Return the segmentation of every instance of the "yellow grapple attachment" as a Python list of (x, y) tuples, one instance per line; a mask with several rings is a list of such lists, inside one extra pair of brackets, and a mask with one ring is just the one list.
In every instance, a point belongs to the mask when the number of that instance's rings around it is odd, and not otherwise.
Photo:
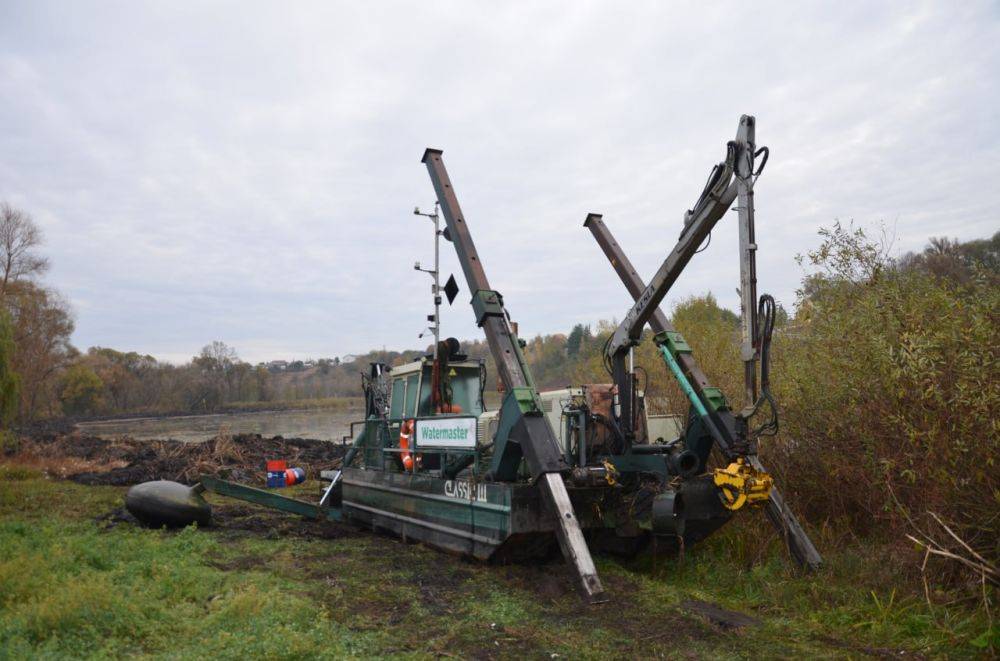
[(724, 506), (730, 510), (735, 511), (748, 504), (752, 505), (765, 503), (769, 499), (770, 491), (773, 485), (773, 480), (770, 475), (765, 472), (756, 470), (747, 463), (744, 458), (740, 457), (723, 469), (716, 469), (713, 474), (714, 483), (720, 489)]

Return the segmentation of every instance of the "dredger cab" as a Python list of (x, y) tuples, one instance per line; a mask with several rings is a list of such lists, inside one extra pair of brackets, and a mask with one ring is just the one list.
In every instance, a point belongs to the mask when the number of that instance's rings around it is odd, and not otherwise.
[[(435, 415), (436, 411), (432, 391), (434, 376), (433, 357), (424, 357), (419, 360), (392, 368), (390, 375), (390, 402), (389, 417), (399, 419)], [(443, 386), (449, 390), (448, 400), (453, 408), (452, 413), (478, 416), (484, 412), (483, 394), (485, 386), (484, 379), (484, 363), (480, 360), (469, 360), (459, 353), (448, 365), (442, 378)]]

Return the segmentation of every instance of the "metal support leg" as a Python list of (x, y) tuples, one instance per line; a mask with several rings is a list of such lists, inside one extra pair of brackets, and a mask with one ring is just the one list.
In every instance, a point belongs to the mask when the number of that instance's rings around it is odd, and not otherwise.
[[(422, 160), (426, 166), (437, 195), (449, 234), (473, 297), (473, 307), (495, 359), (497, 371), (508, 393), (512, 395), (517, 391), (530, 391), (536, 409), (541, 405), (526, 361), (509, 324), (501, 296), (491, 288), (444, 164), (441, 150), (427, 149)], [(505, 405), (500, 414), (508, 418), (504, 423), (520, 449), (533, 476), (537, 477), (558, 519), (557, 536), (564, 555), (576, 571), (584, 596), (592, 603), (604, 600), (603, 589), (560, 473), (569, 469), (550, 424), (538, 409), (527, 413), (515, 397), (510, 406)]]
[[(813, 571), (819, 569), (823, 563), (822, 557), (777, 488), (773, 487), (770, 492), (769, 499), (765, 507), (765, 512), (768, 518), (781, 535), (790, 553), (799, 565), (804, 568)], [(755, 470), (767, 472), (757, 455), (752, 455), (748, 458), (750, 464)]]
[(607, 600), (593, 561), (561, 476), (556, 473), (546, 473), (540, 480), (559, 523), (557, 535), (563, 555), (574, 567), (577, 574), (581, 591), (589, 603), (599, 603)]
[(744, 363), (745, 385), (745, 407), (753, 406), (757, 398), (757, 386), (756, 365), (758, 349), (755, 345), (758, 333), (756, 257), (753, 180), (754, 152), (755, 146), (751, 141), (742, 152), (736, 168), (736, 176), (738, 195), (740, 282), (741, 324), (741, 358)]

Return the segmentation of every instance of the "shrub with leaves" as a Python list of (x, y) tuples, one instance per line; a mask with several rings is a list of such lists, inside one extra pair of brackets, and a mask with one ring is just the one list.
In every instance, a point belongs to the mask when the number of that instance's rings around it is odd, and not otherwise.
[(995, 415), (1000, 409), (1000, 376), (996, 357), (1000, 343), (1000, 289), (994, 272), (977, 266), (968, 280), (943, 277), (921, 268), (900, 268), (861, 230), (837, 225), (821, 232), (822, 246), (801, 259), (816, 271), (804, 280), (793, 325), (776, 336), (774, 379), (783, 414), (783, 434), (769, 449), (772, 462), (789, 478), (783, 482), (796, 493), (796, 500), (813, 521), (831, 520), (847, 523), (854, 534), (897, 533), (912, 519), (932, 510), (953, 521), (972, 544), (996, 559), (998, 552), (997, 532), (1000, 507), (1000, 429)]

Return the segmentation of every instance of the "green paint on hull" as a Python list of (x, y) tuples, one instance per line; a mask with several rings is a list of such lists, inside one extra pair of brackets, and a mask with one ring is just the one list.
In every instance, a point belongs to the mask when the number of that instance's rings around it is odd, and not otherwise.
[(490, 558), (512, 533), (512, 499), (516, 490), (528, 488), (514, 485), (442, 479), (425, 475), (361, 469), (346, 469), (343, 478), (343, 514), (346, 519), (359, 521), (378, 529), (387, 529), (406, 538), (416, 539), (437, 547), (483, 559)]

